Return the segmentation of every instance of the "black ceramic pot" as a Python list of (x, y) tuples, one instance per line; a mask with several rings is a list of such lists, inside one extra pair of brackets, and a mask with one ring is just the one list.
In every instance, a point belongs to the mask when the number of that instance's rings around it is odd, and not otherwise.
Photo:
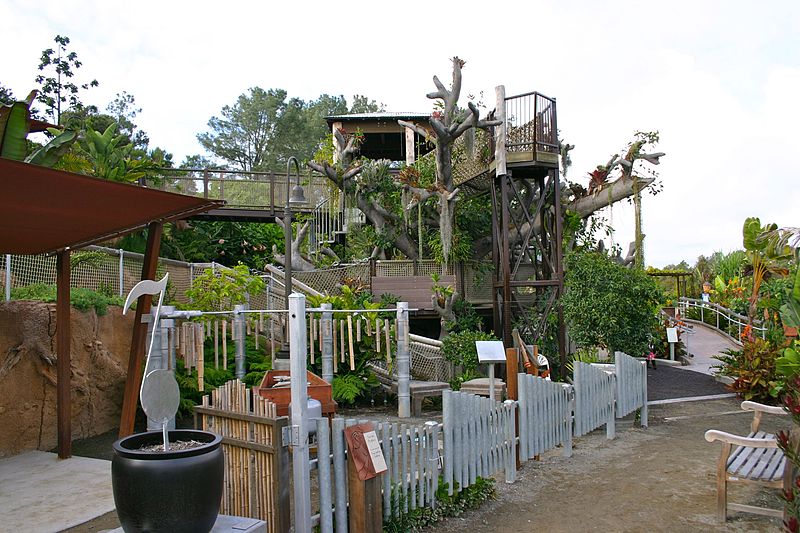
[(118, 517), (125, 532), (206, 533), (212, 529), (218, 515), (223, 489), (224, 459), (220, 436), (209, 432), (196, 430), (169, 430), (170, 442), (192, 440), (203, 442), (202, 446), (182, 451), (158, 452), (139, 451), (140, 447), (163, 443), (161, 432), (142, 433), (123, 438), (113, 444), (114, 454), (112, 462), (112, 486)]

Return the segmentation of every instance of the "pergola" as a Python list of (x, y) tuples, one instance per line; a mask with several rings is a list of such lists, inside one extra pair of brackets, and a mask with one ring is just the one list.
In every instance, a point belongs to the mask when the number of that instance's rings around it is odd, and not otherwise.
[[(21, 255), (52, 254), (57, 256), (56, 349), (57, 359), (57, 420), (59, 457), (66, 458), (71, 456), (70, 322), (70, 251), (145, 228), (149, 231), (141, 279), (153, 279), (156, 271), (163, 224), (221, 207), (223, 202), (171, 193), (60, 171), (16, 161), (0, 158), (0, 182), (2, 189), (0, 200), (0, 253)], [(137, 304), (122, 411), (120, 434), (132, 433), (145, 346), (146, 328), (142, 323), (142, 315), (150, 311), (150, 297), (142, 296)]]

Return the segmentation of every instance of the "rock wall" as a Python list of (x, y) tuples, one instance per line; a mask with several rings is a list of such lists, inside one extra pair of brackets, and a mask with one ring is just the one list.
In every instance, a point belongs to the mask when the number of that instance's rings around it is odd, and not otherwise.
[[(56, 348), (55, 344), (56, 318), (55, 304), (27, 301), (0, 302), (0, 458), (33, 449), (50, 450), (57, 445), (56, 389)], [(133, 323), (133, 314), (123, 317), (119, 307), (109, 307), (106, 316), (97, 316), (95, 312), (71, 309), (71, 369), (72, 439), (86, 438), (118, 427)]]

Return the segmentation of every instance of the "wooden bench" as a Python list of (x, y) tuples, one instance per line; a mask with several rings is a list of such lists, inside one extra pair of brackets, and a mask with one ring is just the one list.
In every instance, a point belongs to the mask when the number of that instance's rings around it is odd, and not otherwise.
[(758, 430), (763, 413), (779, 415), (787, 415), (786, 411), (781, 407), (773, 407), (745, 400), (741, 405), (742, 410), (754, 411), (750, 434), (745, 437), (717, 430), (710, 430), (705, 433), (705, 438), (708, 442), (721, 441), (723, 445), (717, 468), (717, 512), (719, 520), (725, 523), (728, 510), (752, 513), (779, 518), (783, 518), (783, 510), (735, 503), (727, 503), (727, 483), (732, 482), (743, 482), (756, 483), (775, 488), (787, 488), (791, 483), (791, 468), (786, 468), (787, 462), (782, 452), (778, 447), (775, 435)]
[[(425, 397), (441, 397), (444, 390), (450, 390), (449, 383), (442, 382), (426, 381), (410, 380), (409, 385), (409, 390), (411, 402), (411, 415), (415, 417), (422, 416), (422, 403)], [(397, 382), (393, 382), (391, 386), (392, 393), (398, 393)]]

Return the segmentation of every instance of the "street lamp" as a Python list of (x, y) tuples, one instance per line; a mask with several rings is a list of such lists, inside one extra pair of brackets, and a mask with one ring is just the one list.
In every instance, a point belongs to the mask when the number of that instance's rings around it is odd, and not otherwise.
[[(306, 204), (303, 188), (300, 185), (300, 170), (298, 160), (293, 156), (287, 161), (286, 184), (287, 198), (284, 211), (285, 262), (285, 309), (288, 310), (289, 306), (289, 296), (292, 290), (292, 214), (291, 205)], [(291, 190), (290, 196), (290, 184), (291, 164), (294, 163), (297, 174), (297, 184)]]

